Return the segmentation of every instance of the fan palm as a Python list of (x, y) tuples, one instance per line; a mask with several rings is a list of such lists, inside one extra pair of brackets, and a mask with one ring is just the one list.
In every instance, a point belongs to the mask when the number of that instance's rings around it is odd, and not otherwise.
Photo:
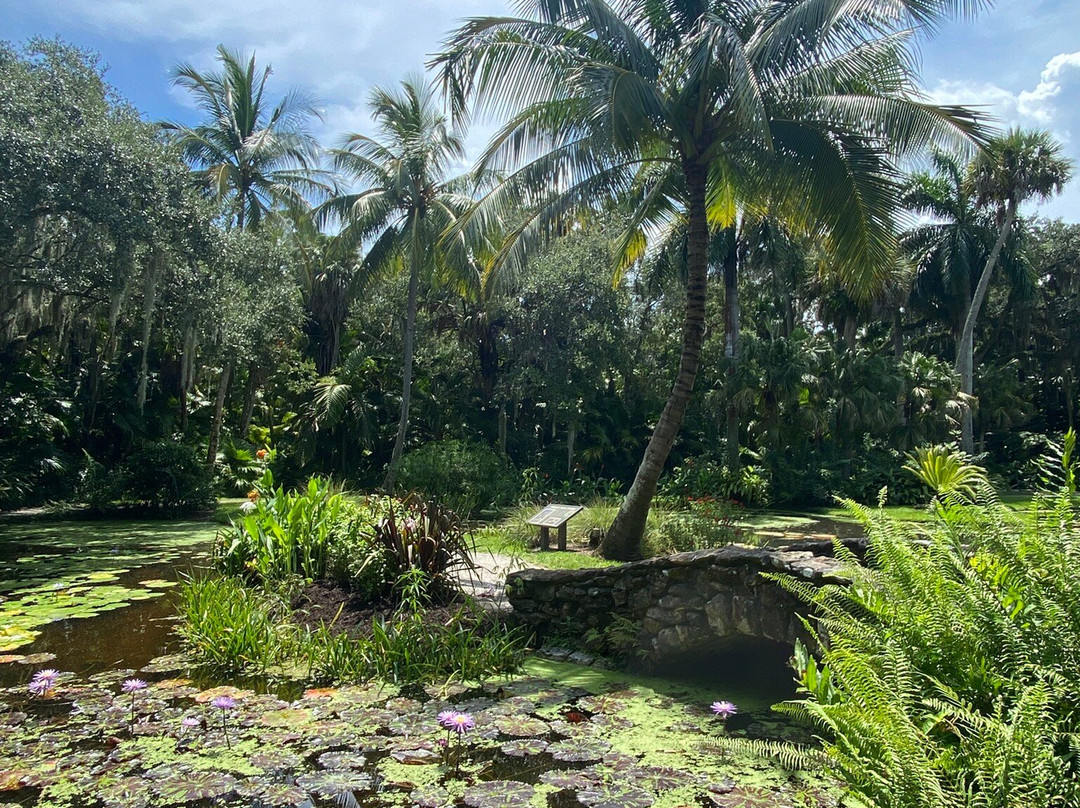
[(306, 194), (325, 191), (317, 169), (319, 146), (307, 128), (313, 119), (321, 119), (313, 97), (301, 90), (292, 90), (271, 108), (265, 94), (272, 67), (257, 71), (254, 54), (245, 62), (242, 55), (221, 45), (217, 50), (221, 71), (203, 73), (187, 63), (174, 68), (174, 84), (190, 92), (198, 108), (206, 115), (206, 121), (191, 127), (173, 123), (162, 123), (163, 128), (172, 132), (191, 166), (195, 180), (211, 195), (227, 207), (229, 223), (239, 228), (255, 227), (276, 202), (302, 203)]
[(961, 0), (848, 3), (840, 0), (696, 0), (522, 0), (525, 17), (478, 18), (464, 24), (436, 59), (456, 112), (509, 115), (483, 156), (480, 165), (510, 172), (505, 181), (485, 196), (457, 228), (481, 230), (514, 204), (534, 202), (533, 214), (520, 220), (488, 267), (520, 265), (536, 241), (563, 227), (577, 208), (604, 204), (615, 194), (630, 192), (636, 207), (619, 246), (620, 266), (626, 268), (671, 227), (685, 227), (688, 270), (681, 359), (675, 382), (626, 499), (605, 539), (606, 556), (636, 558), (655, 486), (682, 422), (699, 367), (703, 338), (710, 231), (736, 226), (739, 210), (773, 215), (826, 241), (851, 288), (867, 297), (879, 286), (895, 252), (891, 223), (897, 196), (893, 158), (935, 142), (956, 145), (976, 132), (974, 116), (962, 110), (925, 105), (914, 98), (910, 28), (971, 5)]
[[(974, 194), (978, 203), (993, 210), (998, 224), (998, 237), (985, 263), (964, 321), (957, 350), (956, 369), (961, 378), (961, 390), (971, 396), (973, 389), (974, 353), (974, 327), (1002, 250), (1012, 230), (1020, 203), (1032, 199), (1047, 200), (1060, 191), (1071, 175), (1072, 163), (1061, 155), (1061, 148), (1047, 132), (1013, 129), (1000, 138), (995, 138), (977, 158), (972, 168), (970, 180)], [(971, 409), (964, 411), (961, 427), (961, 448), (970, 454), (975, 450)]]
[(343, 147), (332, 152), (336, 169), (360, 189), (336, 195), (316, 209), (320, 219), (338, 219), (342, 225), (340, 241), (358, 245), (371, 240), (365, 263), (372, 273), (406, 264), (409, 278), (403, 340), (401, 405), (398, 429), (383, 488), (392, 487), (403, 451), (409, 423), (418, 293), (421, 274), (438, 271), (450, 274), (448, 267), (468, 265), (464, 252), (453, 249), (461, 240), (440, 241), (440, 237), (471, 202), (466, 178), (450, 176), (454, 164), (464, 159), (463, 142), (439, 107), (432, 87), (421, 77), (409, 77), (395, 90), (375, 88), (369, 101), (380, 139), (357, 134), (348, 135)]

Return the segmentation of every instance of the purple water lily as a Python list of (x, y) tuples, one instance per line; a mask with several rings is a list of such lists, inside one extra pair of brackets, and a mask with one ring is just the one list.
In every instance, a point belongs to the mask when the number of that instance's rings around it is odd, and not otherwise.
[(129, 727), (133, 725), (135, 721), (136, 693), (141, 691), (147, 689), (149, 685), (146, 681), (136, 678), (125, 680), (122, 684), (121, 689), (123, 693), (130, 694), (131, 698), (129, 723)]
[(442, 723), (446, 728), (456, 733), (460, 736), (475, 728), (475, 720), (470, 714), (462, 712), (454, 712)]
[(133, 678), (124, 681), (122, 685), (122, 692), (134, 694), (135, 693), (148, 688), (148, 683), (142, 679)]
[(716, 701), (711, 706), (712, 712), (719, 718), (724, 721), (737, 714), (738, 710), (735, 704), (729, 701)]
[(211, 706), (221, 711), (223, 733), (225, 737), (227, 748), (231, 749), (231, 742), (227, 725), (227, 716), (228, 712), (236, 707), (237, 703), (235, 699), (229, 696), (222, 695), (215, 698), (210, 702)]
[(53, 669), (44, 669), (36, 672), (28, 686), (28, 688), (33, 695), (40, 697), (44, 697), (54, 688), (60, 673)]

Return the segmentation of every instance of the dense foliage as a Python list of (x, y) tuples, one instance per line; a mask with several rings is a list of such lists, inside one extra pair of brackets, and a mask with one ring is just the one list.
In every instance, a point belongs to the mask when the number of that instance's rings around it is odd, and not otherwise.
[[(218, 494), (243, 494), (262, 471), (252, 458), (267, 449), (276, 481), (287, 490), (319, 474), (365, 490), (383, 481), (403, 424), (402, 392), (411, 396), (397, 485), (441, 500), (465, 516), (550, 497), (581, 501), (625, 494), (674, 379), (686, 301), (686, 254), (677, 241), (644, 253), (612, 281), (620, 234), (635, 221), (615, 196), (566, 221), (556, 237), (535, 241), (515, 272), (487, 271), (495, 243), (532, 216), (527, 198), (484, 240), (463, 251), (438, 243), (436, 219), (452, 215), (491, 178), (447, 178), (445, 156), (458, 148), (435, 99), (418, 79), (373, 98), (390, 142), (410, 114), (432, 130), (431, 194), (443, 211), (415, 231), (423, 249), (409, 242), (408, 194), (389, 183), (393, 148), (360, 138), (338, 156), (341, 169), (384, 178), (377, 194), (333, 195), (322, 209), (328, 232), (299, 207), (305, 192), (317, 203), (331, 178), (312, 161), (307, 125), (315, 107), (304, 93), (286, 94), (293, 124), (265, 164), (235, 166), (223, 144), (254, 136), (200, 125), (162, 131), (146, 123), (106, 83), (95, 57), (59, 42), (37, 41), (0, 53), (0, 306), (0, 508), (84, 495), (96, 502), (146, 502), (164, 495), (110, 492), (134, 468), (130, 459), (147, 446), (188, 446), (212, 466)], [(999, 234), (1000, 205), (975, 186), (968, 153), (940, 151), (927, 173), (912, 177), (898, 203), (937, 218), (900, 238), (904, 259), (874, 293), (857, 296), (821, 240), (779, 217), (751, 215), (711, 237), (701, 367), (659, 491), (668, 498), (721, 496), (749, 506), (828, 503), (835, 494), (871, 502), (887, 487), (889, 502), (919, 502), (924, 489), (901, 468), (912, 448), (956, 439), (964, 411), (973, 407), (975, 448), (998, 482), (1026, 488), (1035, 482), (1034, 458), (1076, 419), (1080, 354), (1080, 229), (1074, 225), (1015, 217), (975, 327), (974, 397), (966, 395), (954, 366), (971, 293)], [(264, 125), (274, 127), (274, 83), (247, 58), (223, 49), (208, 88), (261, 87)], [(737, 257), (738, 353), (729, 352), (731, 280), (724, 267)], [(212, 172), (239, 184), (206, 195)], [(191, 89), (199, 71), (182, 66), (177, 79)], [(216, 157), (196, 152), (200, 136), (216, 144)], [(402, 388), (402, 360), (411, 355), (411, 382)]]
[[(785, 583), (815, 607), (813, 631), (821, 649), (820, 661), (800, 649), (796, 659), (806, 699), (786, 705), (786, 709), (811, 721), (823, 734), (825, 766), (844, 782), (853, 804), (883, 808), (975, 806), (1076, 805), (1080, 801), (1077, 734), (1080, 711), (1080, 512), (1078, 508), (1075, 433), (1070, 432), (1054, 463), (1042, 464), (1054, 489), (1036, 498), (1028, 513), (1016, 513), (997, 501), (980, 470), (942, 451), (923, 453), (914, 467), (927, 482), (935, 482), (934, 521), (923, 525), (905, 524), (852, 504), (848, 506), (866, 525), (870, 545), (865, 565), (847, 554), (851, 585), (830, 585), (818, 590), (790, 579)], [(798, 759), (798, 751), (779, 749)]]

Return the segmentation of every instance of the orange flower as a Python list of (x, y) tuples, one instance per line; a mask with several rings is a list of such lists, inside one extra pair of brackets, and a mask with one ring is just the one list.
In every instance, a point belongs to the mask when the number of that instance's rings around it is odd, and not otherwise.
[(256, 455), (259, 460), (264, 460), (267, 456), (269, 452), (265, 449), (261, 449), (257, 451)]
[(252, 501), (252, 502), (256, 501), (259, 497), (259, 493), (255, 490), (250, 490), (247, 495), (248, 500)]

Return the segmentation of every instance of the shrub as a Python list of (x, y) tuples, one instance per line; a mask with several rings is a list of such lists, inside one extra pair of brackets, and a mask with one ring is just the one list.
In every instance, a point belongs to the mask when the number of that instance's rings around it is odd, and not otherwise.
[(661, 514), (657, 526), (647, 537), (648, 555), (660, 555), (721, 547), (738, 540), (741, 534), (735, 525), (742, 510), (728, 500), (709, 497), (696, 497), (686, 500), (686, 508), (666, 511)]
[(414, 580), (422, 583), (427, 593), (443, 595), (457, 589), (456, 582), (450, 579), (450, 574), (458, 569), (472, 567), (470, 548), (463, 526), (455, 513), (415, 492), (396, 502), (384, 501), (381, 510), (386, 513), (379, 521), (375, 529), (375, 541), (383, 550), (387, 566), (396, 581), (406, 580), (403, 576), (419, 573)]
[(705, 456), (687, 459), (662, 480), (658, 488), (658, 493), (668, 505), (680, 508), (688, 498), (712, 497), (734, 500), (752, 507), (764, 507), (770, 503), (770, 482), (768, 473), (760, 464), (746, 463), (737, 471), (732, 471), (724, 464)]
[[(817, 616), (811, 627), (820, 651), (820, 661), (803, 651), (797, 655), (797, 672), (805, 698), (780, 707), (815, 723), (825, 736), (824, 765), (845, 783), (851, 803), (875, 808), (1080, 805), (1080, 799), (1080, 517), (1076, 497), (1076, 474), (1069, 471), (1076, 438), (1070, 433), (1058, 455), (1057, 491), (1036, 497), (1026, 518), (1019, 517), (996, 500), (959, 458), (927, 457), (919, 471), (942, 482), (934, 501), (934, 521), (918, 528), (849, 503), (847, 508), (864, 523), (869, 539), (868, 566), (836, 547), (846, 560), (852, 585), (811, 586), (791, 578), (779, 578), (786, 587), (808, 601)], [(800, 749), (779, 749), (790, 758), (800, 757)]]
[(142, 444), (115, 468), (108, 470), (88, 456), (81, 477), (81, 493), (84, 500), (93, 507), (102, 509), (119, 506), (134, 506), (169, 512), (205, 511), (215, 505), (212, 470), (206, 466), (195, 448), (171, 441)]
[(402, 490), (420, 492), (430, 499), (438, 501), (463, 516), (471, 516), (482, 510), (502, 507), (512, 501), (518, 489), (518, 481), (504, 458), (490, 448), (480, 444), (455, 440), (443, 440), (429, 443), (404, 455), (398, 477), (398, 487)]

